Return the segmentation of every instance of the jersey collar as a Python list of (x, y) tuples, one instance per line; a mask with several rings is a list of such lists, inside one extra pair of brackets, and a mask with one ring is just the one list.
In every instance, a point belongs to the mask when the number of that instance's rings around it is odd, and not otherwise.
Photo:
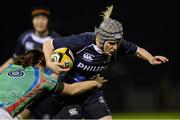
[(94, 48), (98, 53), (103, 54), (103, 51), (94, 44), (93, 45)]
[(31, 36), (33, 40), (37, 42), (42, 44), (47, 40), (51, 38), (50, 36), (42, 37), (42, 38), (37, 36), (33, 33), (32, 32)]

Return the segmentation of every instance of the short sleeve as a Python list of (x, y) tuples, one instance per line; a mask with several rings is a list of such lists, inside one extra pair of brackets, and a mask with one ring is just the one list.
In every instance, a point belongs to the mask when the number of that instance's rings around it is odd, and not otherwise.
[(62, 91), (64, 90), (64, 83), (62, 81), (58, 80), (57, 80), (53, 78), (49, 75), (45, 74), (47, 73), (42, 73), (42, 74), (45, 79), (44, 78), (45, 82), (43, 86), (44, 89), (48, 91), (52, 91), (59, 94), (63, 92)]
[(53, 40), (54, 39), (62, 36), (58, 33), (54, 31), (51, 31), (50, 36)]
[(138, 47), (138, 46), (131, 42), (129, 42), (125, 40), (124, 39), (120, 45), (118, 52), (119, 53), (122, 55), (125, 55), (123, 54), (128, 55), (132, 55), (136, 54)]
[(53, 78), (49, 75), (48, 75), (45, 73), (40, 73), (42, 74), (42, 78), (44, 81), (43, 89), (48, 90), (46, 91), (51, 91), (55, 89), (56, 89), (57, 85), (57, 80)]
[(55, 90), (54, 88), (54, 92), (59, 94), (63, 92), (64, 88), (64, 83), (62, 81), (58, 80), (57, 86)]

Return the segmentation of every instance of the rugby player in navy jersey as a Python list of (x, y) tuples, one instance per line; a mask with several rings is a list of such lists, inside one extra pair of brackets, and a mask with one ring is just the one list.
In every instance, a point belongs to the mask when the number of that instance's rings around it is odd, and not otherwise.
[[(43, 46), (43, 50), (46, 58), (47, 66), (57, 73), (61, 73), (64, 69), (60, 67), (60, 63), (55, 63), (51, 61), (50, 56), (53, 50), (62, 47), (66, 47), (72, 50), (75, 58), (73, 69), (71, 69), (68, 73), (61, 77), (64, 82), (71, 83), (85, 81), (89, 79), (93, 79), (99, 73), (107, 68), (109, 64), (113, 61), (116, 55), (118, 49), (121, 55), (125, 54), (126, 55), (133, 55), (138, 57), (149, 62), (149, 63), (153, 65), (157, 65), (168, 62), (167, 58), (163, 56), (153, 56), (147, 51), (145, 49), (123, 39), (123, 28), (121, 23), (109, 17), (112, 11), (112, 5), (104, 14), (104, 21), (100, 25), (98, 29), (95, 29), (95, 32), (88, 32), (77, 35), (74, 35), (62, 38), (51, 39), (46, 41)], [(93, 119), (112, 119), (111, 114), (103, 95), (103, 91), (100, 89), (95, 89), (85, 93), (81, 95), (71, 97), (67, 96), (52, 96), (53, 100), (48, 104), (53, 104), (54, 108), (59, 111), (54, 118), (65, 119), (74, 119), (78, 118)]]
[(34, 9), (33, 9), (31, 14), (32, 16), (32, 21), (33, 29), (25, 32), (20, 36), (17, 44), (13, 55), (12, 58), (8, 59), (0, 68), (0, 74), (11, 62), (12, 64), (14, 60), (13, 59), (20, 55), (25, 53), (26, 51), (33, 50), (38, 50), (42, 51), (42, 48), (43, 44), (47, 39), (52, 38), (60, 37), (59, 34), (53, 31), (48, 28), (50, 13), (50, 12), (47, 8), (39, 7)]

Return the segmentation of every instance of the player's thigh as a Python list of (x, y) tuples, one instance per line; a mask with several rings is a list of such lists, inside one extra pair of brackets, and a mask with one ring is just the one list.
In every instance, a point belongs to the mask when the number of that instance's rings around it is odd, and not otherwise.
[(111, 114), (108, 106), (104, 98), (103, 94), (98, 94), (91, 96), (91, 97), (88, 101), (84, 106), (84, 118), (87, 119), (98, 119), (108, 116), (112, 117), (111, 116)]
[(70, 104), (65, 106), (58, 112), (58, 114), (53, 118), (58, 119), (81, 119), (82, 117), (82, 113), (83, 111), (81, 105), (77, 104), (71, 104), (73, 105)]
[(54, 102), (54, 98), (53, 95), (49, 95), (49, 93), (46, 97), (46, 95), (36, 100), (29, 106), (28, 107), (29, 110), (31, 111), (33, 118), (39, 119), (48, 118), (52, 118), (55, 114), (56, 116), (57, 112), (61, 106), (57, 103)]
[(16, 118), (23, 119), (28, 119), (30, 117), (31, 113), (32, 112), (28, 109), (24, 109), (23, 111), (16, 116)]
[(0, 120), (13, 120), (13, 119), (8, 112), (0, 108)]

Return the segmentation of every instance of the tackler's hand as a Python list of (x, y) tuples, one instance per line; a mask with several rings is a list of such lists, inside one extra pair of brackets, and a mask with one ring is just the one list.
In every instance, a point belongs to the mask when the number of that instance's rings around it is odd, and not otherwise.
[(98, 81), (97, 87), (99, 88), (103, 86), (103, 84), (107, 82), (106, 78), (105, 80), (103, 76), (102, 78), (99, 73), (96, 78), (97, 83)]

